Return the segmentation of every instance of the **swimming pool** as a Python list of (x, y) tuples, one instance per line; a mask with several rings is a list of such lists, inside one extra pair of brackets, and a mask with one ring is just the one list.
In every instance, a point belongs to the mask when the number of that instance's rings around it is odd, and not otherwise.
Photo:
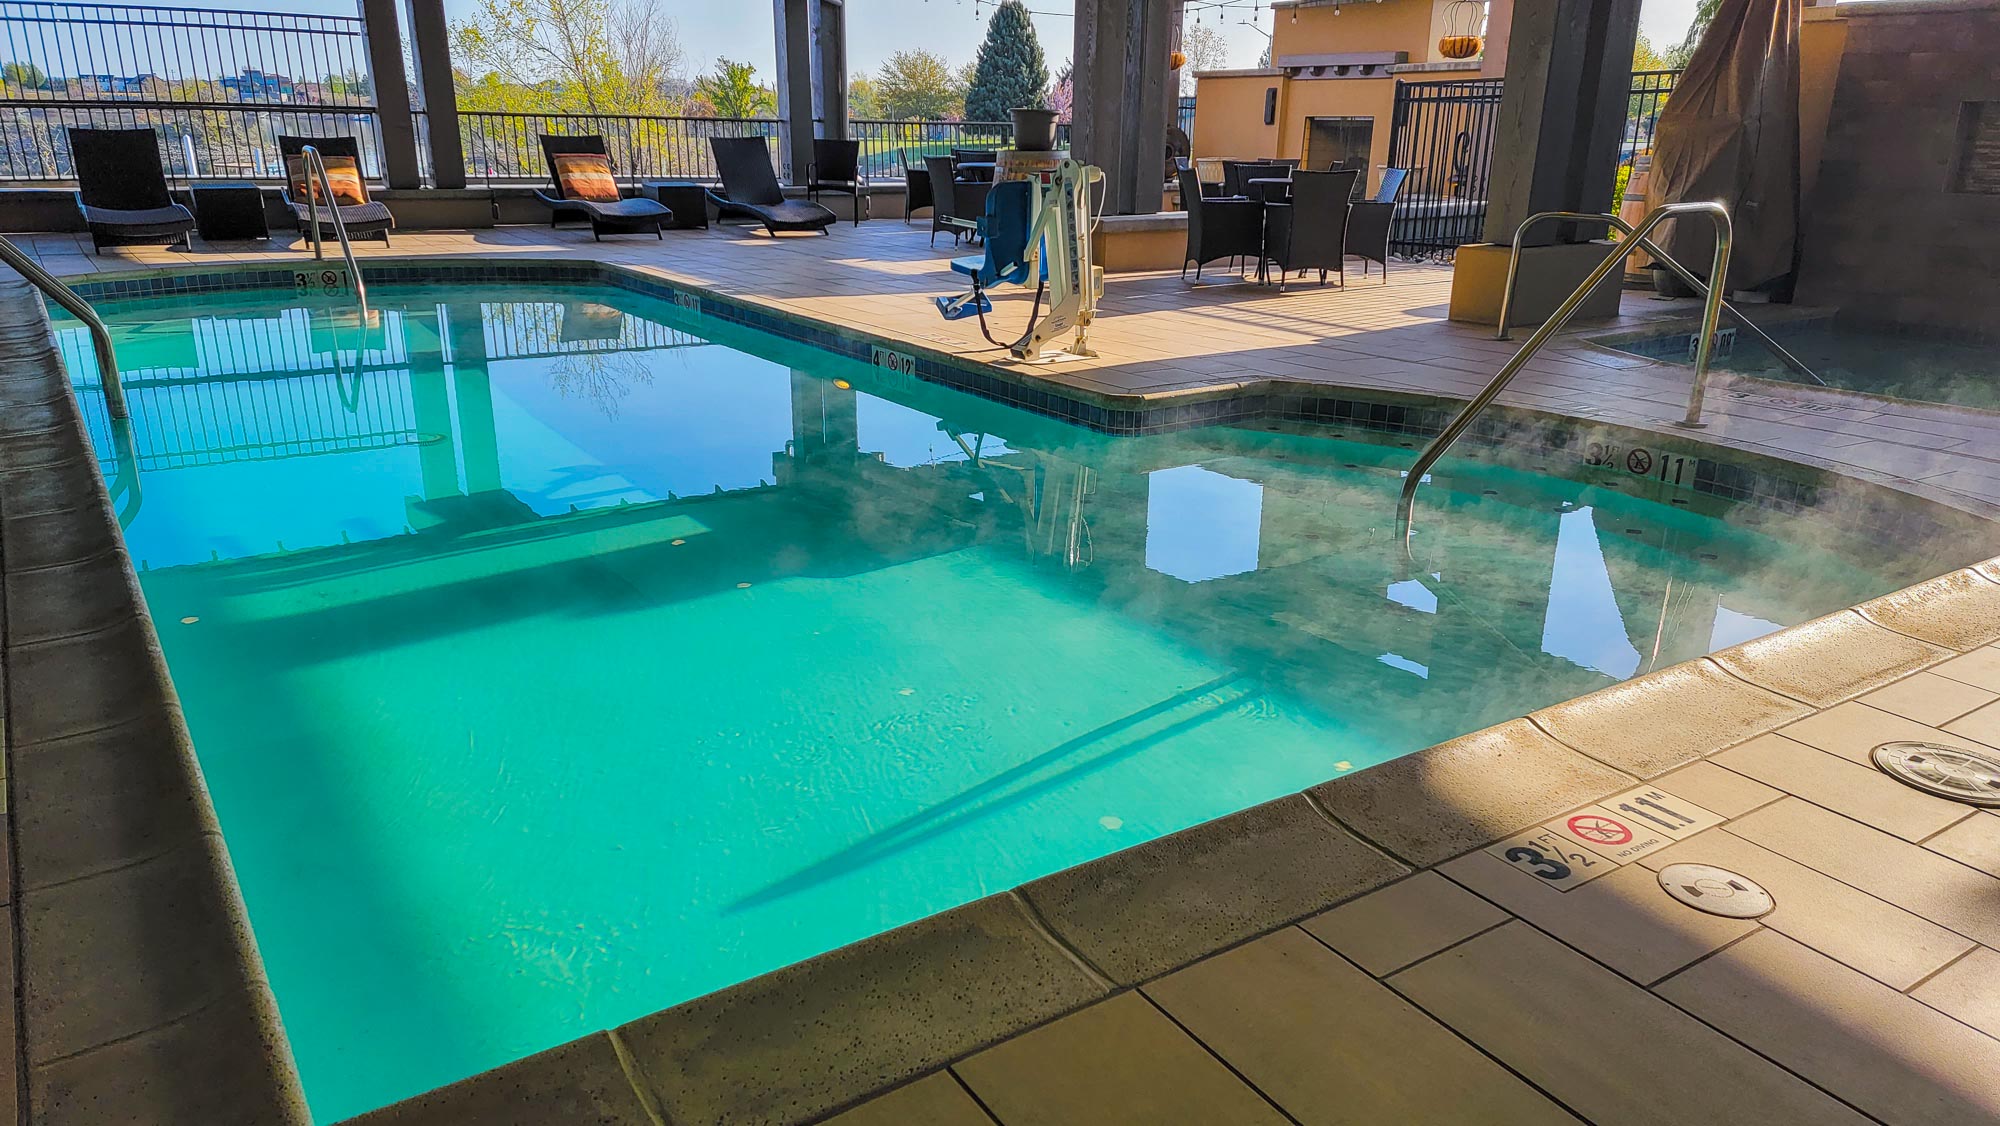
[[(1079, 862), (1838, 607), (1980, 556), (1979, 545), (1916, 545), (1898, 555), (1764, 509), (1686, 490), (1665, 456), (1597, 448), (1552, 471), (1454, 456), (1425, 489), (1415, 567), (1402, 558), (1390, 525), (1408, 438), (1271, 423), (1117, 439), (745, 329), (622, 289), (375, 286), (372, 324), (338, 302), (257, 291), (108, 303), (133, 410), (132, 440), (119, 442), (87, 389), (87, 415), (224, 831), (308, 1096), (322, 1121), (359, 1112)], [(90, 387), (89, 347), (65, 329), (65, 357)]]

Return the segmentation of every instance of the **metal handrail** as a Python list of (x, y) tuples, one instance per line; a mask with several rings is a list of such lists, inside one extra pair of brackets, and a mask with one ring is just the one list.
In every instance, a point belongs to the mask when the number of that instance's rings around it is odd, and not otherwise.
[[(1470, 426), (1474, 418), (1490, 405), (1547, 341), (1563, 329), (1592, 292), (1637, 249), (1646, 244), (1646, 236), (1662, 221), (1681, 215), (1706, 214), (1716, 226), (1716, 243), (1710, 277), (1725, 278), (1734, 234), (1727, 209), (1719, 202), (1688, 202), (1663, 205), (1646, 217), (1630, 238), (1616, 245), (1475, 397), (1422, 450), (1404, 480), (1398, 504), (1398, 532), (1407, 553), (1416, 491), (1428, 470)], [(1699, 417), (1721, 303), (1721, 286), (1708, 287), (1687, 417), (1681, 425), (1700, 428)], [(1595, 222), (1603, 217), (1583, 216)]]
[[(1529, 216), (1518, 228), (1514, 237), (1495, 339), (1504, 341), (1511, 338), (1510, 314), (1513, 301), (1525, 234), (1533, 226), (1543, 221), (1560, 220), (1606, 224), (1617, 229), (1630, 239), (1634, 229), (1621, 218), (1613, 215), (1570, 212), (1544, 212)], [(1724, 298), (1722, 305), (1759, 343), (1793, 371), (1822, 386), (1827, 384), (1811, 368), (1799, 360)], [(1705, 299), (1709, 286), (1650, 239), (1642, 239), (1636, 244)]]
[(320, 222), (320, 207), (316, 198), (324, 198), (328, 215), (365, 318), (367, 310), (366, 287), (334, 193), (323, 157), (313, 144), (301, 146), (300, 155), (306, 165), (308, 214), (310, 218), (310, 236), (316, 260), (324, 260), (324, 253)]
[(47, 272), (8, 238), (0, 235), (0, 258), (22, 275), (27, 281), (82, 322), (89, 331), (97, 359), (110, 417), (116, 419), (128, 418), (128, 410), (111, 338), (107, 326), (91, 305), (67, 285)]

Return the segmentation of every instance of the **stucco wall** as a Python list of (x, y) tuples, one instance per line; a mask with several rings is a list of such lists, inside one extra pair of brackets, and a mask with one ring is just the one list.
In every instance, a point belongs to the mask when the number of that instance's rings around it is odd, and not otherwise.
[(2000, 290), (1994, 267), (2000, 260), (2000, 195), (1952, 191), (1951, 181), (1964, 103), (2000, 101), (2000, 69), (1993, 52), (2000, 39), (2000, 0), (1959, 0), (1948, 3), (1845, 4), (1838, 10), (1846, 32), (1814, 187), (1804, 198), (1802, 260), (1797, 300), (1837, 306), (1855, 317), (1990, 336), (2000, 334), (1991, 311)]

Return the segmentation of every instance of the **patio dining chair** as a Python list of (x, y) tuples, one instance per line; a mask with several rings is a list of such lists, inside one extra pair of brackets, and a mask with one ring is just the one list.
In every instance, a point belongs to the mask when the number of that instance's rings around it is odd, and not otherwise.
[[(320, 153), (334, 197), (332, 202), (350, 238), (377, 234), (387, 246), (396, 221), (386, 205), (370, 198), (367, 183), (361, 171), (358, 139), (347, 135), (321, 137), (281, 135), (276, 139), (287, 171), (282, 197), (302, 232), (312, 223), (314, 207), (308, 205), (316, 198), (303, 158), (303, 149), (310, 144)], [(330, 223), (326, 200), (320, 199), (316, 208), (322, 223)]]
[(1353, 204), (1345, 236), (1346, 254), (1363, 258), (1365, 277), (1370, 262), (1382, 264), (1382, 281), (1386, 285), (1388, 250), (1399, 193), (1409, 175), (1409, 169), (1387, 168), (1383, 172), (1378, 190), (1372, 199)]
[(905, 184), (905, 221), (907, 225), (916, 210), (935, 206), (929, 169), (921, 166), (913, 167), (909, 162), (907, 149), (899, 149), (898, 153)]
[(75, 201), (98, 254), (107, 246), (130, 241), (156, 241), (163, 238), (190, 250), (195, 220), (189, 209), (173, 201), (168, 189), (156, 132), (150, 127), (127, 129), (95, 129), (72, 127), (66, 131), (78, 187)]
[(983, 214), (991, 184), (961, 180), (956, 177), (951, 158), (932, 156), (923, 158), (931, 181), (933, 199), (932, 246), (938, 232), (952, 233), (955, 242), (977, 234), (977, 217)]
[(860, 141), (816, 138), (813, 142), (813, 158), (808, 168), (806, 199), (816, 202), (822, 192), (850, 195), (853, 200), (853, 222), (857, 227), (868, 204), (868, 190), (860, 169)]
[(1257, 256), (1263, 253), (1263, 205), (1246, 199), (1203, 197), (1194, 170), (1182, 169), (1176, 173), (1183, 199), (1187, 204), (1188, 238), (1181, 274), (1183, 281), (1187, 280), (1187, 264), (1195, 265), (1194, 281), (1199, 281), (1203, 265), (1219, 259)]
[(1268, 205), (1264, 258), (1277, 267), (1277, 279), (1281, 293), (1292, 271), (1318, 270), (1323, 286), (1330, 271), (1338, 274), (1344, 288), (1344, 264), (1353, 184), (1361, 174), (1357, 169), (1337, 172), (1296, 172), (1292, 178), (1290, 203)]

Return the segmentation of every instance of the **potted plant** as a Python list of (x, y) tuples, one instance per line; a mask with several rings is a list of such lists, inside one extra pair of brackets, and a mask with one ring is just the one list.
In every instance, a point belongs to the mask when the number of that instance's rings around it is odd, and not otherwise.
[(1039, 106), (1013, 108), (1011, 112), (1014, 134), (1014, 146), (1018, 151), (1039, 152), (1051, 151), (1055, 148), (1057, 112), (1052, 109)]

